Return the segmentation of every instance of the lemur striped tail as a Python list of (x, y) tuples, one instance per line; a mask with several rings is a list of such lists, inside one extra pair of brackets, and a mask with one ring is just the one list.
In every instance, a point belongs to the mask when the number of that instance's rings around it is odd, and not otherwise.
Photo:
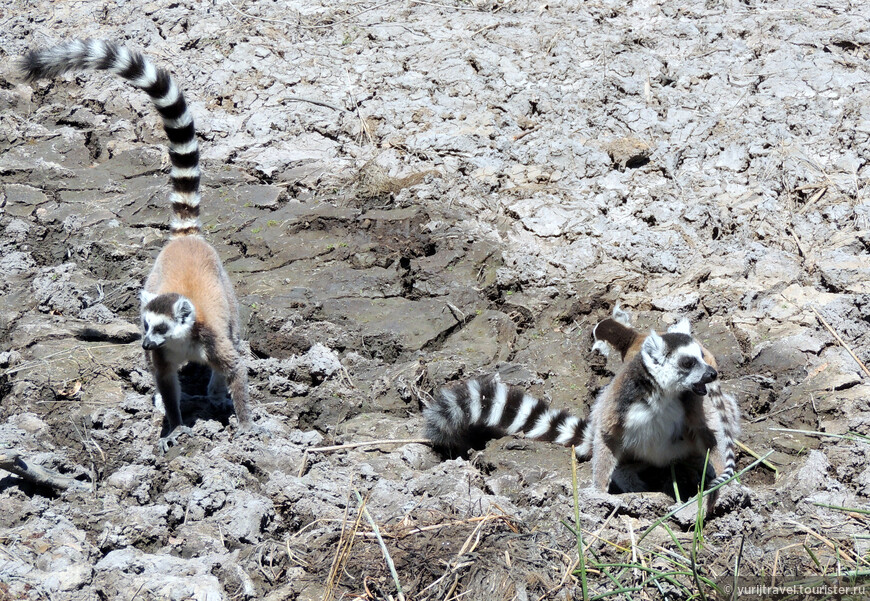
[(490, 437), (516, 434), (522, 432), (529, 438), (582, 448), (582, 453), (588, 453), (587, 422), (571, 415), (567, 411), (550, 409), (547, 404), (528, 395), (520, 387), (506, 386), (497, 375), (474, 379), (441, 389), (433, 401), (424, 411), (427, 437), (432, 440), (435, 446), (450, 455), (464, 454), (473, 446), (475, 433), (485, 429), (489, 431)]
[(712, 488), (728, 480), (736, 471), (735, 439), (740, 434), (740, 416), (736, 398), (732, 395), (722, 392), (718, 382), (708, 386), (708, 394), (719, 416), (721, 430), (722, 434), (720, 446), (724, 464), (722, 473), (709, 483), (707, 489)]
[(69, 71), (90, 69), (111, 71), (148, 93), (163, 121), (163, 126), (169, 141), (169, 154), (172, 165), (170, 178), (173, 190), (170, 196), (173, 212), (170, 228), (172, 237), (202, 233), (199, 220), (200, 186), (199, 153), (193, 120), (181, 91), (168, 71), (155, 66), (141, 54), (109, 41), (99, 40), (76, 40), (49, 48), (29, 51), (21, 60), (18, 67), (26, 81), (56, 77)]

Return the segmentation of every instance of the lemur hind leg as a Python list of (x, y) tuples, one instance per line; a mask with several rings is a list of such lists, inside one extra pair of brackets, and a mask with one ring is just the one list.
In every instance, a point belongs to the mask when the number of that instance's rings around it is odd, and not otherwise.
[(208, 385), (207, 392), (209, 399), (216, 405), (224, 405), (228, 392), (228, 388), (226, 378), (223, 373), (214, 369), (211, 369), (211, 374)]
[(593, 479), (593, 484), (595, 488), (603, 492), (609, 491), (613, 473), (618, 463), (617, 459), (610, 447), (606, 444), (600, 431), (596, 431), (593, 443), (592, 461)]
[(225, 380), (227, 388), (233, 401), (235, 412), (241, 429), (248, 429), (251, 424), (251, 418), (248, 394), (248, 384), (247, 369), (241, 355), (227, 338), (215, 346), (214, 351), (208, 359), (213, 372), (219, 372)]

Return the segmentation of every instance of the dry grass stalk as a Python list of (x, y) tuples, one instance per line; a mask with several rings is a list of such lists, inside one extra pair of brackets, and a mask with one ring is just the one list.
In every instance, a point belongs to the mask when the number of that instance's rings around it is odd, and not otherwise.
[(584, 547), (584, 553), (588, 555), (594, 540), (599, 540), (609, 543), (617, 548), (621, 548), (606, 539), (602, 539), (600, 535), (608, 525), (610, 521), (616, 514), (619, 507), (615, 507), (601, 525), (596, 533), (585, 532), (594, 538)]
[[(735, 444), (742, 450), (756, 459), (760, 459), (761, 456), (750, 448), (738, 440), (734, 440)], [(775, 479), (778, 478), (778, 468), (774, 467), (768, 460), (762, 460), (761, 464), (773, 471), (775, 475)]]
[(359, 514), (364, 514), (373, 530), (380, 546), (389, 570), (391, 574), (397, 589), (398, 601), (405, 601), (405, 598), (395, 565), (384, 541), (380, 534), (379, 528), (371, 515), (365, 506), (365, 502), (359, 492), (354, 490), (356, 496), (359, 504)]
[(870, 371), (867, 367), (857, 356), (847, 344), (843, 340), (824, 318), (814, 307), (810, 306), (810, 308), (822, 324), (835, 338), (838, 342), (850, 355), (867, 376), (870, 377)]
[[(517, 529), (512, 525), (510, 516), (502, 514), (488, 514), (484, 516), (422, 526), (399, 525), (393, 532), (386, 531), (382, 531), (381, 535), (393, 539), (401, 539), (413, 535), (439, 530), (445, 528), (462, 525), (476, 523), (480, 523), (488, 521), (501, 520), (505, 522), (514, 532)], [(374, 532), (358, 532), (356, 536), (365, 537), (374, 537)]]
[(795, 543), (778, 549), (777, 550), (774, 557), (774, 561), (771, 574), (771, 585), (772, 587), (776, 585), (776, 580), (778, 573), (778, 567), (779, 559), (781, 551), (785, 551), (789, 549), (803, 546), (803, 543)]
[(828, 189), (827, 185), (822, 185), (810, 198), (804, 206), (798, 211), (797, 215), (802, 215), (822, 197)]
[(445, 562), (446, 568), (442, 575), (419, 592), (416, 598), (421, 599), (428, 599), (432, 596), (423, 594), (438, 586), (447, 579), (452, 577), (452, 581), (443, 595), (438, 596), (444, 600), (455, 599), (465, 595), (467, 591), (454, 597), (454, 593), (459, 585), (459, 571), (474, 564), (473, 560), (463, 561), (463, 557), (468, 553), (472, 553), (476, 548), (480, 540), (481, 529), (486, 522), (495, 519), (503, 519), (510, 525), (508, 516), (492, 514), (490, 510), (486, 515), (457, 522), (455, 523), (466, 523), (477, 521), (477, 525), (466, 540), (459, 551), (452, 560)]
[[(632, 559), (631, 563), (637, 565), (638, 563), (638, 553), (636, 537), (630, 516), (623, 516), (629, 532), (631, 544)], [(636, 568), (632, 570), (634, 576), (635, 582), (642, 582), (642, 573)]]
[(786, 520), (786, 522), (794, 525), (804, 532), (820, 541), (827, 546), (837, 554), (845, 561), (857, 566), (858, 562), (857, 558), (842, 550), (839, 546), (834, 544), (831, 540), (823, 536), (807, 526), (796, 521), (792, 520)]
[(327, 580), (323, 601), (330, 601), (334, 596), (335, 588), (338, 576), (341, 572), (349, 559), (355, 536), (358, 530), (363, 515), (362, 510), (358, 512), (356, 520), (349, 534), (346, 536), (350, 503), (347, 502), (339, 541), (336, 550)]

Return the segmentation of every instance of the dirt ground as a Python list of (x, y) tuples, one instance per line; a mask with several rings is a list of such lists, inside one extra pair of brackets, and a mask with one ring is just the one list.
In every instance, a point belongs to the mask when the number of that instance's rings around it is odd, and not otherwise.
[[(619, 301), (642, 326), (663, 327), (685, 315), (719, 360), (725, 387), (738, 395), (744, 418), (739, 467), (770, 451), (767, 461), (725, 488), (694, 562), (704, 579), (722, 583), (739, 560), (741, 574), (784, 580), (870, 568), (868, 443), (856, 436), (870, 427), (870, 331), (870, 3), (844, 0), (762, 2), (472, 0), (123, 2), (11, 0), (0, 11), (0, 444), (87, 485), (55, 492), (4, 473), (0, 483), (0, 599), (242, 599), (297, 600), (398, 598), (397, 579), (407, 599), (530, 600), (581, 598), (570, 452), (558, 446), (506, 438), (469, 458), (443, 461), (419, 441), (423, 434), (421, 404), (443, 383), (496, 370), (554, 404), (583, 414), (616, 367), (591, 353), (590, 328)], [(160, 123), (145, 95), (110, 75), (86, 73), (26, 86), (14, 77), (14, 60), (26, 51), (73, 37), (120, 40), (173, 70), (194, 112), (204, 159), (203, 223), (234, 281), (242, 306), (257, 434), (239, 435), (230, 405), (214, 408), (202, 397), (203, 373), (187, 369), (185, 416), (195, 432), (164, 457), (156, 448), (162, 425), (138, 338), (138, 290), (168, 232), (167, 159)], [(675, 505), (664, 493), (604, 495), (589, 488), (590, 465), (579, 464), (579, 521), (588, 550), (590, 595), (634, 587), (625, 597), (686, 599), (699, 583), (689, 572), (651, 582), (649, 574), (688, 563), (696, 516), (683, 510), (642, 539), (643, 532)], [(397, 573), (394, 579), (369, 519), (375, 523)], [(648, 569), (605, 569), (602, 564), (631, 563)], [(374, 440), (376, 445), (312, 450)]]

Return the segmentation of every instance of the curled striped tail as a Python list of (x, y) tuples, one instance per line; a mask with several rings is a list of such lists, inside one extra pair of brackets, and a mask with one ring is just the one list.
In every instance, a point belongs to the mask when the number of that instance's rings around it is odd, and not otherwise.
[(113, 42), (101, 40), (74, 40), (54, 47), (30, 51), (19, 62), (18, 67), (25, 81), (56, 77), (69, 71), (84, 70), (107, 70), (113, 72), (147, 93), (161, 117), (168, 140), (169, 154), (172, 166), (170, 177), (173, 190), (170, 196), (173, 212), (170, 228), (172, 236), (196, 235), (202, 232), (199, 220), (200, 186), (199, 153), (193, 120), (182, 93), (167, 70), (156, 67), (140, 53), (128, 49)]
[(452, 456), (463, 454), (473, 447), (484, 431), (487, 438), (524, 433), (528, 438), (581, 448), (586, 438), (587, 422), (571, 415), (567, 411), (550, 409), (547, 404), (528, 395), (520, 387), (504, 385), (496, 375), (466, 381), (440, 390), (433, 401), (424, 411), (427, 437), (434, 443), (435, 447)]

